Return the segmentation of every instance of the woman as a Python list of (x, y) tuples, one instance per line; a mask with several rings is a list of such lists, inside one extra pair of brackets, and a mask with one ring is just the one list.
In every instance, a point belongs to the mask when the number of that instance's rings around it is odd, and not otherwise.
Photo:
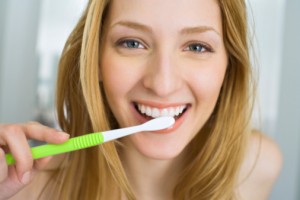
[(25, 138), (30, 138), (52, 143), (60, 143), (68, 140), (68, 135), (34, 123), (19, 125), (1, 125), (0, 140), (3, 149), (9, 149), (17, 160), (16, 166), (7, 168), (2, 151), (0, 164), (1, 168), (0, 198), (23, 199), (154, 199), (158, 200), (179, 199), (197, 200), (202, 199), (216, 200), (223, 199), (267, 199), (281, 166), (281, 157), (277, 146), (264, 135), (250, 130), (250, 118), (254, 94), (249, 57), (249, 49), (245, 2), (241, 0), (228, 1), (200, 0), (173, 1), (121, 0), (108, 1), (100, 0), (90, 0), (86, 10), (67, 42), (60, 63), (57, 90), (57, 105), (58, 117), (61, 128), (72, 137), (86, 133), (136, 125), (162, 115), (175, 116), (176, 122), (172, 128), (158, 132), (146, 132), (133, 135), (95, 147), (56, 157), (32, 161)]

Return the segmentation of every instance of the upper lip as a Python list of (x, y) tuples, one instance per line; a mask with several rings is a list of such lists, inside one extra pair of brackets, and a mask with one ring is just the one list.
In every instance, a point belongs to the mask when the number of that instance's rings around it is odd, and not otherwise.
[(141, 100), (143, 101), (136, 101), (133, 103), (138, 104), (142, 104), (146, 106), (153, 107), (161, 109), (165, 108), (174, 107), (186, 105), (188, 105), (188, 103), (179, 102), (175, 103), (169, 103), (163, 102), (165, 103), (157, 102), (149, 101), (145, 101)]

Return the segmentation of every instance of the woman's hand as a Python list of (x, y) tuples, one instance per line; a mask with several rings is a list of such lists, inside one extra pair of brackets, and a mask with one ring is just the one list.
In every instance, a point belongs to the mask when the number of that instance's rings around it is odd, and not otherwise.
[[(61, 132), (51, 128), (47, 127), (35, 122), (31, 122), (24, 124), (0, 124), (0, 200), (8, 199), (10, 197), (14, 195), (30, 182), (38, 170), (42, 170), (47, 164), (50, 161), (51, 157), (42, 158), (37, 160), (33, 160), (30, 149), (30, 147), (27, 141), (29, 139), (39, 140), (39, 141), (56, 144), (62, 143), (68, 140), (69, 136), (67, 133)], [(8, 151), (12, 154), (16, 161), (15, 165), (8, 166), (6, 162), (5, 155)]]

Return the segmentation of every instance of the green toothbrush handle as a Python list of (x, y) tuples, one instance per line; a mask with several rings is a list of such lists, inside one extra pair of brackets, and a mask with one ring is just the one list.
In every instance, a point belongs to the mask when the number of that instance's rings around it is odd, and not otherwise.
[[(104, 142), (104, 138), (102, 132), (97, 132), (99, 133), (94, 133), (76, 137), (70, 139), (66, 142), (61, 144), (47, 144), (31, 148), (33, 158), (36, 159), (48, 156), (64, 153), (81, 149), (90, 147), (95, 146)], [(13, 157), (11, 153), (4, 155), (6, 156), (6, 160), (8, 165), (11, 165), (15, 163), (15, 159)]]

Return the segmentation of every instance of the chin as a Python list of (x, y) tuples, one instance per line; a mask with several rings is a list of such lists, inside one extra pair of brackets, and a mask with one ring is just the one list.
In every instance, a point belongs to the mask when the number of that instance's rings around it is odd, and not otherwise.
[(140, 134), (129, 136), (128, 140), (130, 140), (130, 145), (137, 153), (145, 158), (157, 160), (171, 160), (179, 156), (183, 151), (186, 145), (184, 141), (172, 138), (162, 138), (156, 135), (150, 134), (152, 135), (147, 135), (147, 133), (140, 133)]

